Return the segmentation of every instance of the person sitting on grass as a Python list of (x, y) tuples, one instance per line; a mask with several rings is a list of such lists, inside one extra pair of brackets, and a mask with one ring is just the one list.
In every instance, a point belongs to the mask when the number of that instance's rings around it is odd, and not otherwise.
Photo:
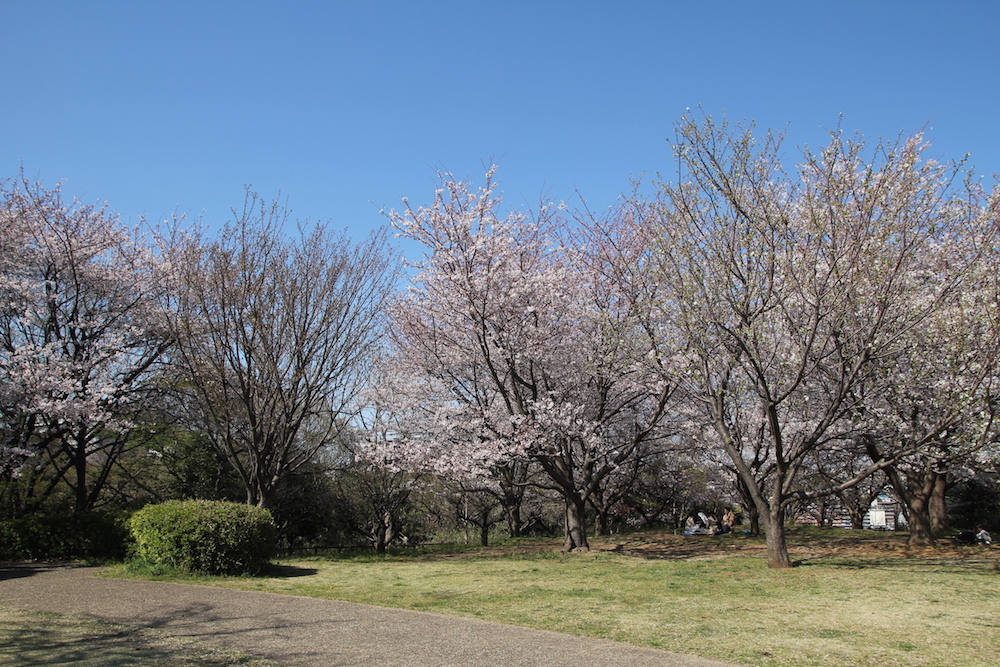
[(735, 515), (730, 508), (726, 508), (723, 515), (720, 528), (720, 534), (724, 534), (732, 532), (735, 525)]
[(981, 525), (976, 527), (978, 532), (975, 535), (975, 541), (980, 544), (990, 545), (993, 542), (990, 535)]
[(700, 535), (709, 534), (709, 533), (701, 519), (697, 516), (691, 515), (686, 521), (684, 530), (681, 534), (686, 535)]

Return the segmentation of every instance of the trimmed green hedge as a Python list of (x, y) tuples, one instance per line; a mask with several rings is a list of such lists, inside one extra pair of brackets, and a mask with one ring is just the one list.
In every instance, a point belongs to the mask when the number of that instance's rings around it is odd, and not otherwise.
[(128, 531), (120, 517), (100, 512), (87, 512), (31, 516), (10, 520), (0, 521), (0, 560), (18, 561), (27, 560), (121, 560), (127, 555)]
[(135, 545), (136, 556), (154, 564), (173, 566), (186, 571), (220, 574), (258, 573), (266, 567), (274, 553), (276, 537), (276, 528), (270, 513), (265, 509), (241, 504), (218, 501), (190, 500), (148, 505), (134, 514), (128, 522)]

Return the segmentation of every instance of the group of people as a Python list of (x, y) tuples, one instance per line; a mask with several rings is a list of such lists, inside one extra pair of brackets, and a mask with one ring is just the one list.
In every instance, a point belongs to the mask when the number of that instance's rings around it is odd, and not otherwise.
[[(685, 522), (683, 535), (718, 535), (732, 532), (736, 523), (736, 515), (731, 509), (726, 508), (718, 519), (712, 515), (701, 512), (689, 516)], [(977, 526), (976, 530), (965, 530), (952, 538), (957, 544), (979, 544), (988, 545), (992, 544), (991, 535), (981, 526)]]
[(720, 518), (700, 512), (687, 518), (685, 524), (682, 534), (687, 535), (718, 535), (732, 532), (736, 522), (736, 517), (734, 512), (730, 508), (726, 508), (722, 513)]

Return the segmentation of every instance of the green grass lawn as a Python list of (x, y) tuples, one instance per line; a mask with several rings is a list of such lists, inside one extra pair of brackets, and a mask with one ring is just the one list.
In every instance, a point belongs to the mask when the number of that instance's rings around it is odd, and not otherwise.
[[(948, 547), (907, 553), (899, 535), (813, 530), (794, 532), (790, 549), (800, 565), (790, 570), (769, 570), (762, 554), (762, 541), (746, 537), (683, 537), (645, 534), (598, 541), (597, 549), (587, 554), (561, 554), (556, 543), (518, 544), (482, 551), (436, 549), (383, 556), (322, 557), (282, 561), (268, 577), (198, 578), (199, 583), (318, 597), (472, 617), (642, 645), (763, 666), (930, 666), (995, 665), (1000, 663), (1000, 550), (989, 547)], [(129, 577), (127, 567), (113, 571)]]

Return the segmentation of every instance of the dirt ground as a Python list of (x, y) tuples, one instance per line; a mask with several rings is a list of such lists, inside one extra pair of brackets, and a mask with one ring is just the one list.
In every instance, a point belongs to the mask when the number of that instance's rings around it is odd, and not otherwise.
[[(824, 530), (791, 530), (787, 537), (789, 552), (793, 561), (807, 561), (836, 558), (891, 559), (909, 559), (959, 561), (993, 559), (1000, 555), (997, 545), (956, 545), (949, 539), (938, 539), (936, 546), (912, 548), (907, 545), (907, 533), (884, 533), (843, 529)], [(765, 540), (738, 533), (731, 536), (686, 536), (667, 533), (644, 533), (620, 538), (601, 538), (596, 541), (595, 548), (614, 551), (644, 558), (659, 559), (712, 559), (721, 557), (742, 556), (766, 557)]]
[[(833, 559), (885, 559), (889, 560), (916, 559), (927, 561), (995, 564), (1000, 556), (1000, 545), (956, 545), (949, 539), (939, 539), (934, 547), (908, 548), (906, 533), (862, 531), (846, 529), (795, 529), (789, 531), (787, 538), (790, 555), (794, 563)], [(708, 560), (726, 557), (766, 557), (766, 545), (763, 537), (753, 537), (740, 532), (725, 536), (679, 535), (664, 531), (594, 537), (590, 539), (591, 550), (609, 551), (646, 559)], [(496, 555), (557, 550), (562, 541), (538, 540), (512, 547), (506, 546), (495, 548)], [(475, 556), (490, 553), (488, 549), (474, 551)], [(460, 553), (448, 557), (463, 557)]]

